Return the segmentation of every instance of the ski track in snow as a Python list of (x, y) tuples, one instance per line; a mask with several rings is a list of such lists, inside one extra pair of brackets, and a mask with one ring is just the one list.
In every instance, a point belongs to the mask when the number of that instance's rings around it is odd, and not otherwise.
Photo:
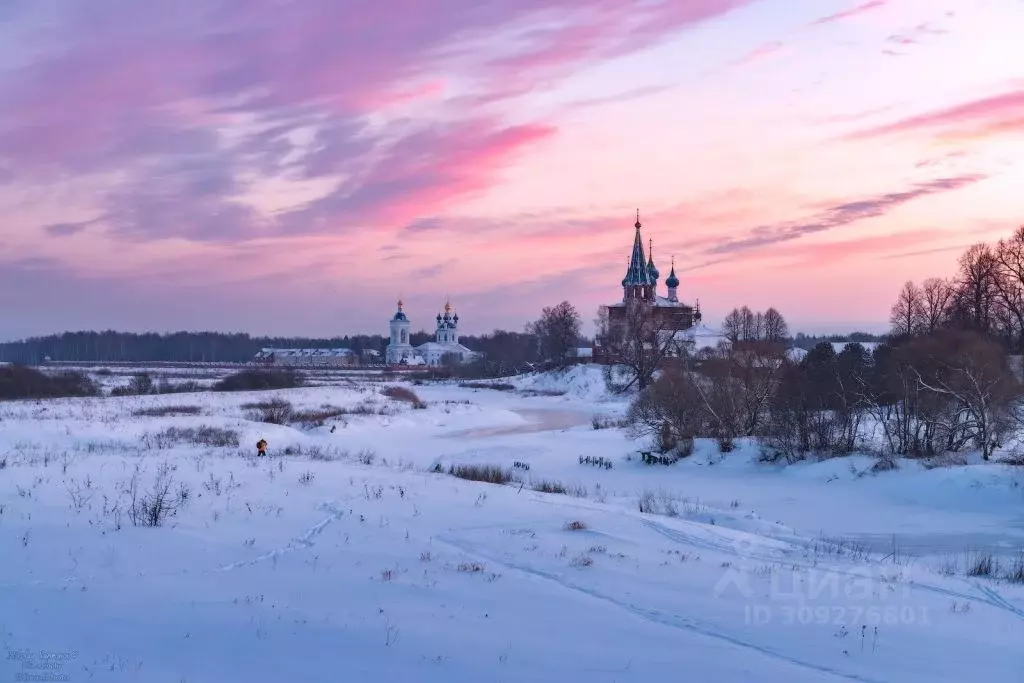
[(885, 683), (881, 680), (855, 674), (846, 673), (829, 667), (798, 659), (770, 648), (746, 641), (722, 631), (709, 624), (682, 615), (668, 614), (657, 610), (636, 605), (573, 583), (552, 573), (531, 567), (506, 559), (501, 559), (480, 551), (471, 545), (448, 536), (439, 536), (436, 540), (455, 549), (484, 561), (557, 584), (564, 589), (619, 608), (651, 623), (691, 632), (744, 649), (757, 652), (770, 658), (835, 678), (863, 683)]
[[(796, 561), (755, 553), (742, 553), (730, 542), (719, 543), (699, 538), (650, 520), (642, 520), (643, 524), (657, 533), (680, 544), (700, 549), (724, 553), (734, 557), (784, 565), (807, 570), (822, 570), (822, 567)], [(1019, 618), (1024, 620), (1024, 609), (1019, 608), (1007, 601), (996, 589), (984, 586), (977, 582), (971, 584), (981, 593), (966, 593), (926, 583), (910, 581), (909, 585), (919, 589), (959, 599), (974, 601), (1008, 612)], [(826, 571), (842, 576), (862, 578), (862, 575), (833, 567), (826, 567)]]
[[(700, 526), (703, 537), (670, 527), (635, 511), (620, 510), (616, 512), (636, 519), (644, 526), (675, 543), (703, 551), (721, 553), (740, 559), (810, 571), (825, 571), (841, 576), (863, 579), (863, 574), (833, 566), (824, 567), (795, 559), (791, 553), (797, 548), (791, 542), (740, 530), (736, 531), (754, 536), (756, 541), (765, 540), (786, 544), (790, 546), (775, 553), (757, 552), (755, 542), (747, 543), (729, 538), (715, 532), (713, 526), (680, 518), (683, 522)], [(976, 581), (970, 584), (978, 592), (964, 592), (931, 584), (910, 580), (907, 585), (926, 591), (956, 599), (972, 601), (1007, 612), (1024, 621), (1024, 609), (1013, 605), (994, 588), (985, 586)], [(592, 512), (601, 508), (564, 501), (545, 501), (563, 508), (573, 508)], [(466, 527), (459, 531), (481, 530), (488, 528), (502, 528), (486, 525), (477, 527)]]
[(220, 567), (220, 571), (228, 571), (257, 564), (302, 549), (307, 549), (313, 547), (315, 538), (319, 536), (330, 523), (339, 519), (345, 514), (333, 502), (318, 504), (317, 509), (329, 512), (328, 516), (308, 529), (300, 536), (293, 539), (285, 547), (272, 550), (254, 558), (236, 562)]

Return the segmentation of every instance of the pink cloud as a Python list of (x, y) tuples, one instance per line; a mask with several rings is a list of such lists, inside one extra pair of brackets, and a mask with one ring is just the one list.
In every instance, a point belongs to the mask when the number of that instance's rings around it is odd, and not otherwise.
[[(365, 119), (386, 107), (442, 102), (456, 90), (469, 93), (463, 102), (494, 103), (549, 85), (586, 64), (638, 51), (692, 25), (721, 15), (754, 0), (610, 0), (582, 5), (574, 0), (403, 0), (385, 3), (347, 3), (330, 0), (182, 0), (167, 10), (131, 0), (108, 0), (70, 5), (47, 30), (52, 45), (19, 71), (0, 77), (5, 116), (0, 120), (0, 167), (17, 169), (21, 182), (49, 182), (60, 177), (116, 173), (125, 180), (100, 200), (117, 230), (150, 238), (175, 235), (198, 239), (237, 239), (280, 226), (291, 232), (371, 222), (407, 222), (486, 190), (504, 163), (555, 133), (541, 121), (510, 128), (494, 115), (446, 107), (369, 128)], [(261, 217), (237, 203), (245, 187), (232, 179), (255, 174), (263, 177), (342, 178), (336, 192), (285, 216)], [(313, 144), (299, 147), (290, 133), (313, 130)], [(221, 135), (225, 126), (236, 126), (228, 146)], [(314, 216), (317, 220), (301, 226), (300, 219)]]
[(923, 243), (931, 243), (949, 233), (934, 229), (922, 229), (898, 233), (832, 241), (819, 243), (790, 245), (783, 249), (772, 250), (762, 254), (754, 254), (751, 258), (781, 259), (787, 262), (790, 266), (807, 268), (830, 267), (841, 261), (854, 260), (862, 260), (865, 256), (882, 257), (896, 250), (918, 247)]
[(786, 47), (784, 43), (780, 41), (774, 41), (764, 44), (754, 49), (737, 60), (733, 64), (734, 67), (744, 66), (761, 61), (777, 54), (784, 50)]
[(919, 132), (942, 133), (946, 136), (985, 137), (1010, 132), (1019, 132), (1024, 115), (1024, 88), (980, 99), (928, 113), (905, 118), (899, 121), (857, 132), (847, 137), (854, 140)]
[(337, 230), (346, 224), (360, 223), (368, 216), (378, 223), (378, 230), (398, 230), (419, 217), (449, 210), (451, 205), (485, 190), (493, 183), (497, 173), (526, 149), (551, 137), (557, 131), (552, 127), (536, 123), (499, 129), (491, 120), (481, 119), (443, 128), (425, 129), (401, 138), (374, 167), (354, 187), (342, 182), (330, 195), (280, 219), (290, 232), (308, 229), (317, 224), (328, 230)]
[(889, 4), (889, 0), (868, 0), (868, 1), (846, 10), (835, 13), (818, 19), (812, 22), (811, 25), (815, 26), (838, 22), (853, 17), (882, 8)]

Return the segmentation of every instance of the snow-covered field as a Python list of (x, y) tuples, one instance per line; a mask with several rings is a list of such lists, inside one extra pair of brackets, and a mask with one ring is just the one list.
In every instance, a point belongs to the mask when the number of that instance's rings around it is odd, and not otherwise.
[[(750, 444), (724, 457), (702, 442), (693, 458), (669, 467), (643, 465), (636, 454), (645, 447), (610, 425), (627, 406), (604, 395), (596, 368), (578, 367), (565, 374), (512, 379), (518, 391), (460, 387), (454, 383), (412, 387), (426, 407), (384, 397), (381, 382), (353, 382), (263, 393), (195, 394), (0, 403), (0, 643), (0, 680), (203, 682), (354, 681), (819, 681), (1020, 681), (1024, 663), (1024, 586), (1003, 578), (1024, 551), (1024, 477), (1008, 465), (988, 464), (926, 470), (909, 462), (896, 471), (872, 475), (866, 456), (777, 468), (760, 465)], [(248, 403), (285, 399), (297, 410), (334, 414), (321, 424), (266, 425)], [(166, 486), (168, 511), (158, 528), (132, 523), (132, 501), (150, 500), (158, 481)], [(452, 465), (501, 465), (519, 479), (504, 485), (468, 481), (446, 474)], [(996, 578), (967, 575), (972, 566), (992, 555)], [(252, 457), (259, 438), (269, 441), (269, 458)], [(610, 461), (611, 468), (582, 462), (585, 457)]]

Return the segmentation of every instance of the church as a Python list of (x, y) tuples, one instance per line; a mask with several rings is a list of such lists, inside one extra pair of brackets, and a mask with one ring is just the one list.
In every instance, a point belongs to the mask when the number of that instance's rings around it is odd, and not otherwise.
[[(658, 295), (657, 289), (660, 273), (654, 263), (653, 250), (653, 240), (649, 241), (648, 249), (645, 254), (638, 211), (636, 220), (633, 245), (625, 276), (621, 282), (623, 294), (621, 301), (604, 307), (607, 311), (609, 326), (624, 325), (628, 305), (632, 302), (639, 302), (652, 308), (652, 316), (661, 331), (679, 340), (681, 345), (703, 347), (704, 336), (718, 340), (718, 334), (700, 325), (701, 315), (699, 302), (691, 305), (680, 300), (678, 296), (679, 280), (675, 272), (673, 258), (670, 272), (664, 283), (667, 291), (665, 296)], [(607, 364), (615, 361), (602, 347), (595, 343), (593, 350), (594, 362)]]
[(441, 366), (450, 360), (459, 363), (466, 363), (475, 359), (478, 354), (459, 343), (458, 327), (459, 315), (453, 312), (450, 302), (446, 302), (443, 314), (437, 313), (435, 340), (413, 347), (410, 340), (410, 321), (403, 309), (403, 302), (399, 298), (397, 311), (390, 321), (390, 339), (385, 354), (385, 360), (388, 365), (418, 365)]

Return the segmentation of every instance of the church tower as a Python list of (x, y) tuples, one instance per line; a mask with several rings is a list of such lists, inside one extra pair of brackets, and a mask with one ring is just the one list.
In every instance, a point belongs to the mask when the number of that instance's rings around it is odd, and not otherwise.
[(674, 258), (673, 256), (671, 270), (669, 275), (665, 282), (668, 289), (668, 300), (674, 303), (678, 301), (677, 289), (679, 285), (679, 280), (674, 271)]
[(390, 340), (385, 353), (387, 363), (394, 364), (409, 360), (413, 354), (413, 349), (410, 342), (410, 322), (403, 310), (403, 303), (400, 298), (397, 303), (398, 309), (389, 323), (390, 331)]
[(639, 220), (639, 210), (636, 217), (634, 243), (626, 274), (622, 281), (623, 293), (623, 301), (637, 299), (647, 302), (653, 302), (655, 298), (655, 292), (656, 282), (659, 274), (653, 263), (653, 253), (648, 260), (645, 256), (642, 242), (641, 229), (642, 225)]
[(458, 344), (459, 340), (457, 327), (459, 318), (457, 313), (452, 314), (452, 308), (450, 302), (446, 300), (443, 316), (440, 312), (437, 316), (437, 326), (435, 336), (436, 343), (447, 344)]

